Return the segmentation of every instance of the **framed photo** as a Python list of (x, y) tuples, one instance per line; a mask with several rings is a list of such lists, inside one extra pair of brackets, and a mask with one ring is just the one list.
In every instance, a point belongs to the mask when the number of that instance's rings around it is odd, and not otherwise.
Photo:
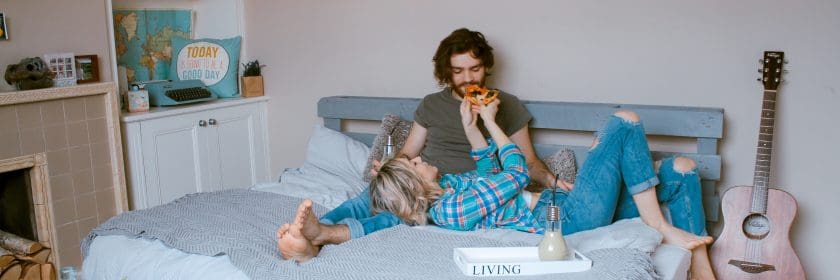
[(98, 60), (96, 55), (81, 55), (79, 56), (75, 56), (75, 64), (76, 80), (78, 84), (97, 82), (99, 81)]
[(5, 16), (4, 13), (0, 12), (0, 40), (8, 40), (9, 36), (8, 35), (8, 30), (6, 24)]
[(44, 60), (47, 64), (49, 68), (55, 75), (54, 82), (54, 86), (59, 87), (76, 85), (76, 78), (74, 57), (73, 53), (53, 53), (44, 55)]

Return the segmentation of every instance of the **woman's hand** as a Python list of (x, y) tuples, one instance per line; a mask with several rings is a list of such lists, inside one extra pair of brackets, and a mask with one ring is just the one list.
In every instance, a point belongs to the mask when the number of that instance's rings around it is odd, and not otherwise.
[(490, 122), (495, 123), (495, 118), (498, 111), (498, 106), (500, 103), (499, 99), (496, 99), (491, 102), (485, 105), (479, 106), (478, 111), (485, 124), (485, 125)]
[(461, 122), (465, 129), (468, 128), (477, 128), (477, 119), (478, 111), (474, 109), (472, 103), (465, 98), (463, 98), (460, 105)]

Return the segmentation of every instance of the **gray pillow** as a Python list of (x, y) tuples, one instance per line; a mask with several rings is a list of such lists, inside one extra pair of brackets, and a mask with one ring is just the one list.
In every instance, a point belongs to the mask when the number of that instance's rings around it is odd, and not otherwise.
[[(550, 172), (557, 175), (559, 179), (563, 180), (570, 183), (574, 183), (577, 173), (577, 169), (575, 155), (573, 150), (566, 148), (560, 149), (550, 156), (543, 158), (542, 159), (548, 168)], [(531, 180), (530, 184), (524, 189), (533, 193), (538, 193), (543, 191), (546, 187), (538, 184), (535, 180)]]
[(559, 150), (552, 155), (544, 159), (544, 162), (551, 172), (558, 175), (558, 178), (570, 183), (574, 183), (576, 178), (577, 172), (576, 160), (574, 151), (567, 148)]
[(372, 143), (369, 157), (365, 168), (363, 172), (363, 178), (365, 182), (370, 182), (371, 178), (370, 171), (373, 167), (373, 161), (382, 159), (383, 147), (386, 143), (388, 134), (392, 135), (392, 139), (394, 146), (394, 152), (396, 153), (400, 151), (407, 138), (411, 128), (412, 122), (404, 120), (398, 116), (390, 114), (387, 114), (383, 117), (379, 132)]

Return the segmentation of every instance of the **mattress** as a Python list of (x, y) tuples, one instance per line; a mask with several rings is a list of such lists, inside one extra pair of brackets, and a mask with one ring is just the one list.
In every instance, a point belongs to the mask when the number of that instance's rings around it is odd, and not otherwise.
[[(84, 279), (249, 279), (246, 275), (232, 264), (227, 255), (211, 256), (191, 254), (166, 246), (161, 241), (121, 236), (99, 236), (92, 241), (80, 272)], [(255, 185), (252, 189), (302, 198), (310, 198), (314, 202), (331, 209), (360, 192), (365, 186), (361, 178), (369, 152), (368, 147), (334, 131), (316, 125), (307, 148), (307, 159), (300, 168), (291, 168), (284, 171), (277, 182)], [(660, 245), (661, 235), (637, 218), (617, 222), (612, 225), (566, 236), (569, 246), (583, 252), (604, 248), (635, 248), (651, 254), (657, 271), (665, 279), (685, 280), (691, 252), (674, 246)], [(473, 235), (505, 241), (524, 241), (536, 246), (541, 239), (540, 235), (504, 229), (483, 230), (464, 232), (456, 232), (431, 226), (417, 227), (432, 231), (446, 231), (451, 233)]]
[[(159, 241), (123, 236), (100, 236), (91, 243), (89, 256), (84, 260), (81, 272), (83, 279), (249, 279), (246, 275), (232, 264), (227, 256), (210, 256), (191, 254), (169, 247)], [(652, 253), (653, 260), (657, 271), (665, 279), (686, 279), (686, 273), (690, 259), (690, 252), (678, 247), (667, 245), (659, 245), (661, 237), (656, 231), (646, 226), (638, 218), (621, 221), (609, 226), (565, 236), (569, 245), (581, 251), (588, 251), (601, 248), (618, 247), (635, 248)], [(275, 183), (259, 185), (253, 188), (260, 190), (301, 197), (312, 197), (313, 192), (323, 194), (323, 190), (314, 190), (310, 187), (304, 188), (294, 184), (302, 181), (293, 178), (296, 171), (287, 172), (282, 183)], [(460, 234), (475, 235), (505, 241), (525, 241), (536, 245), (542, 236), (513, 230), (494, 229), (469, 232), (454, 232)], [(339, 197), (315, 196), (315, 202), (335, 208), (342, 200), (354, 195), (351, 190), (347, 193), (339, 192)], [(432, 231), (452, 231), (432, 226), (424, 226), (419, 228)]]

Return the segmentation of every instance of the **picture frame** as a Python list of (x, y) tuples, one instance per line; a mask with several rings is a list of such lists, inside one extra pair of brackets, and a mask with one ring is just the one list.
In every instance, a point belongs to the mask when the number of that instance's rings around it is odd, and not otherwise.
[(6, 25), (6, 20), (4, 12), (0, 12), (0, 41), (9, 39), (8, 33), (8, 29)]
[(44, 61), (46, 62), (50, 70), (55, 74), (54, 81), (54, 86), (59, 87), (76, 85), (75, 61), (75, 57), (73, 53), (50, 53), (43, 56)]
[(98, 59), (97, 55), (76, 55), (75, 58), (75, 64), (76, 82), (80, 84), (98, 82), (100, 81), (99, 74), (98, 63)]

